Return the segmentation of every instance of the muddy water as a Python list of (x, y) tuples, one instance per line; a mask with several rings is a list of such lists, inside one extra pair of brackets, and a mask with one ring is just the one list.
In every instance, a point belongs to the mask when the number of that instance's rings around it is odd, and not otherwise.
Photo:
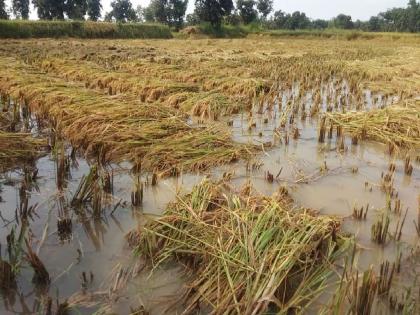
[[(61, 302), (79, 292), (97, 293), (102, 301), (109, 296), (109, 286), (118, 267), (127, 265), (132, 259), (131, 253), (127, 248), (124, 235), (138, 224), (143, 224), (147, 218), (161, 214), (168, 202), (173, 200), (177, 191), (186, 192), (206, 175), (218, 177), (227, 172), (231, 174), (233, 184), (239, 186), (250, 180), (258, 191), (264, 194), (271, 194), (281, 186), (287, 186), (297, 205), (319, 210), (320, 214), (340, 216), (343, 220), (343, 230), (355, 234), (359, 247), (358, 267), (363, 270), (373, 263), (376, 267), (386, 259), (394, 262), (399, 251), (406, 257), (417, 240), (413, 219), (417, 221), (417, 200), (420, 189), (420, 174), (419, 165), (413, 162), (414, 170), (410, 177), (404, 175), (404, 161), (388, 156), (385, 146), (367, 142), (352, 145), (350, 139), (346, 139), (344, 150), (338, 150), (336, 135), (322, 144), (318, 143), (317, 121), (306, 118), (295, 117), (295, 125), (299, 131), (299, 136), (293, 140), (292, 131), (280, 128), (282, 118), (277, 108), (269, 112), (237, 115), (233, 117), (233, 138), (239, 142), (250, 142), (264, 146), (264, 152), (257, 157), (253, 168), (243, 162), (215, 169), (209, 174), (182, 174), (179, 178), (159, 179), (157, 186), (145, 186), (143, 206), (134, 210), (130, 205), (130, 195), (133, 184), (128, 165), (112, 166), (114, 177), (114, 197), (102, 219), (94, 219), (87, 209), (84, 217), (70, 210), (73, 229), (69, 240), (62, 240), (57, 233), (59, 199), (69, 202), (82, 176), (88, 173), (90, 167), (84, 159), (78, 157), (78, 166), (71, 167), (71, 177), (61, 199), (57, 191), (55, 162), (49, 155), (39, 159), (36, 164), (39, 170), (37, 187), (28, 192), (30, 205), (38, 204), (35, 217), (29, 224), (34, 247), (50, 274), (51, 280), (49, 295)], [(151, 274), (149, 270), (143, 271), (131, 281), (127, 292), (117, 300), (112, 300), (113, 310), (125, 315), (132, 308), (142, 305), (153, 314), (159, 314), (171, 305), (171, 301), (182, 294), (183, 274), (178, 266), (165, 266)], [(389, 239), (386, 245), (378, 245), (371, 241), (370, 227), (385, 210), (387, 203), (386, 194), (380, 189), (381, 174), (386, 173), (390, 162), (396, 163), (394, 186), (402, 203), (402, 215), (391, 214), (390, 234), (394, 233), (395, 225), (408, 208), (401, 241)], [(12, 297), (4, 297), (0, 305), (0, 314), (26, 314), (42, 312), (42, 293), (35, 289), (31, 280), (33, 272), (29, 269), (23, 269), (18, 279), (18, 288)], [(1, 197), (0, 210), (3, 218), (0, 230), (0, 241), (5, 257), (6, 237), (15, 224), (15, 209), (19, 207), (19, 190), (22, 174), (17, 171), (1, 175)], [(353, 205), (364, 206), (370, 204), (366, 220), (358, 221), (352, 217)], [(88, 305), (79, 307), (75, 313), (90, 314), (99, 307), (93, 303)], [(265, 179), (266, 172), (274, 173), (275, 179), (271, 184)], [(88, 284), (81, 280), (83, 271), (88, 275)], [(285, 144), (284, 136), (287, 131), (290, 143)], [(251, 122), (256, 124), (250, 128)]]
[[(168, 202), (174, 199), (176, 192), (190, 189), (202, 176), (188, 175), (162, 180), (155, 186), (147, 186), (144, 191), (144, 201), (142, 207), (134, 209), (128, 206), (133, 182), (128, 170), (122, 166), (114, 166), (114, 199), (108, 207), (107, 215), (98, 220), (88, 214), (83, 217), (71, 213), (73, 232), (68, 240), (62, 240), (57, 233), (58, 207), (59, 196), (56, 186), (55, 162), (49, 157), (43, 157), (37, 161), (38, 175), (37, 188), (29, 192), (29, 205), (37, 204), (36, 215), (30, 226), (34, 246), (50, 274), (51, 282), (49, 293), (54, 299), (58, 297), (61, 302), (82, 289), (82, 272), (86, 273), (89, 281), (85, 289), (89, 292), (102, 292), (108, 290), (108, 281), (116, 265), (125, 264), (131, 259), (131, 253), (126, 246), (124, 235), (138, 224), (143, 224), (146, 216), (154, 216), (160, 214)], [(3, 219), (0, 230), (0, 238), (4, 256), (6, 256), (6, 238), (15, 224), (15, 209), (20, 206), (19, 190), (22, 174), (18, 171), (2, 175), (2, 186), (0, 209)], [(39, 305), (42, 294), (36, 291), (31, 281), (32, 271), (25, 268), (18, 279), (18, 288), (14, 298), (1, 301), (0, 306), (0, 314), (37, 312), (43, 309)], [(148, 283), (147, 287), (136, 286), (147, 297), (150, 291), (154, 292), (153, 297), (158, 299), (159, 295), (166, 296), (179, 290), (181, 274), (177, 277), (179, 271), (175, 268), (172, 272), (164, 271), (155, 273), (151, 279), (145, 278), (141, 283)], [(70, 200), (82, 176), (89, 172), (89, 167), (85, 160), (78, 158), (78, 167), (71, 167), (71, 179), (64, 194), (64, 200)], [(91, 314), (92, 308), (81, 308), (82, 313)], [(153, 298), (149, 298), (146, 306), (150, 305)], [(111, 215), (117, 203), (121, 204)], [(93, 276), (93, 282), (90, 281), (90, 272)]]
[[(246, 172), (240, 169), (235, 172), (235, 182), (241, 183), (250, 179), (255, 188), (264, 194), (271, 194), (281, 186), (287, 186), (298, 205), (318, 210), (322, 214), (343, 217), (345, 230), (355, 234), (357, 240), (364, 249), (360, 259), (360, 267), (365, 268), (372, 263), (377, 264), (386, 259), (394, 262), (396, 254), (396, 247), (409, 248), (417, 241), (416, 231), (413, 221), (417, 221), (417, 200), (420, 189), (420, 173), (418, 164), (414, 164), (414, 169), (411, 176), (404, 175), (404, 161), (390, 156), (386, 151), (386, 146), (376, 143), (362, 142), (357, 145), (351, 145), (351, 139), (346, 139), (344, 151), (338, 150), (336, 135), (322, 144), (318, 143), (317, 121), (308, 119), (295, 122), (300, 134), (299, 138), (295, 140), (290, 136), (289, 145), (279, 144), (279, 137), (273, 135), (274, 130), (280, 125), (278, 117), (274, 116), (266, 121), (267, 114), (254, 114), (252, 118), (239, 115), (234, 118), (233, 126), (234, 138), (239, 142), (266, 143), (270, 142), (276, 144), (261, 156), (262, 166), (257, 170)], [(383, 247), (371, 242), (370, 227), (385, 210), (387, 203), (386, 193), (381, 189), (381, 176), (387, 172), (390, 163), (396, 163), (394, 185), (402, 205), (402, 215), (391, 214), (390, 232), (393, 234), (398, 219), (408, 210), (400, 242), (390, 241)], [(369, 204), (367, 219), (360, 221), (352, 218), (353, 206), (365, 206)], [(268, 183), (265, 177), (267, 171), (278, 176), (273, 183)], [(257, 124), (255, 128), (249, 129), (249, 120)], [(391, 200), (391, 205), (393, 208), (396, 200)]]

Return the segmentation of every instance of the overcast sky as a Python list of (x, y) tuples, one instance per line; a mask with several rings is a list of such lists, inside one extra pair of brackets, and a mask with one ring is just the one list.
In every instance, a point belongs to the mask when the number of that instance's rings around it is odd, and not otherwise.
[[(305, 12), (310, 18), (317, 19), (315, 18), (329, 19), (341, 13), (344, 13), (352, 16), (354, 21), (355, 19), (366, 20), (372, 16), (393, 7), (405, 7), (409, 0), (327, 0), (274, 0), (274, 10), (281, 10), (290, 13), (297, 11)], [(111, 0), (101, 0), (103, 7), (102, 16), (106, 12), (110, 10), (110, 4)], [(147, 6), (150, 0), (131, 0), (134, 8), (138, 5)], [(195, 0), (189, 0), (188, 12), (192, 12), (194, 8), (194, 4)], [(36, 14), (31, 11), (31, 18), (36, 18)], [(11, 0), (7, 0), (10, 6)]]

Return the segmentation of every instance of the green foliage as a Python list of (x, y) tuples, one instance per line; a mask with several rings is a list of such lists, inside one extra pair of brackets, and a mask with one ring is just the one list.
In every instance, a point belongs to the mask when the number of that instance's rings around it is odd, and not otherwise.
[[(83, 20), (89, 8), (89, 15), (92, 14), (92, 5), (95, 6), (99, 5), (99, 13), (98, 18), (100, 15), (100, 5), (99, 0), (32, 0), (33, 4), (36, 9), (39, 18), (45, 20), (62, 20), (66, 17), (73, 20)], [(29, 6), (29, 0), (13, 0), (19, 2), (27, 1)], [(21, 16), (24, 18), (22, 13)]]
[(87, 9), (87, 1), (85, 0), (67, 0), (66, 3), (65, 12), (68, 18), (74, 20), (84, 20), (84, 16), (86, 15)]
[(288, 29), (290, 30), (311, 28), (311, 23), (308, 17), (302, 12), (297, 11), (292, 14), (287, 14), (280, 10), (275, 12), (273, 17), (270, 22), (271, 28), (280, 29)]
[(312, 21), (312, 28), (317, 29), (324, 29), (328, 28), (328, 21), (320, 19), (315, 19), (317, 20)]
[(155, 22), (166, 24), (177, 29), (179, 29), (183, 26), (184, 22), (184, 18), (188, 3), (188, 0), (152, 0), (149, 5), (144, 11), (143, 13), (146, 21)]
[(101, 12), (102, 6), (100, 0), (87, 0), (87, 13), (89, 17), (89, 19), (93, 21), (97, 21), (101, 16)]
[(331, 22), (333, 27), (340, 29), (352, 29), (354, 26), (351, 16), (343, 14), (339, 14), (338, 16), (334, 18)]
[(198, 26), (200, 30), (200, 32), (211, 37), (218, 38), (239, 38), (246, 37), (248, 33), (246, 29), (244, 27), (231, 25), (223, 24), (219, 26), (213, 26), (211, 23), (207, 22), (203, 22)]
[[(200, 24), (200, 19), (196, 12), (192, 12), (194, 13), (187, 14), (186, 19), (186, 25), (191, 26), (197, 25)], [(229, 24), (231, 24), (230, 22)]]
[(124, 23), (127, 22), (132, 22), (137, 21), (137, 17), (136, 12), (133, 8), (131, 3), (130, 0), (115, 0), (111, 2), (111, 4), (112, 10), (106, 14), (105, 20), (109, 21), (113, 20)]
[(255, 7), (256, 3), (254, 0), (237, 0), (237, 4), (236, 6), (240, 16), (241, 16), (242, 20), (244, 24), (248, 24), (257, 19), (257, 12), (254, 7)]
[[(387, 32), (391, 31), (400, 32), (420, 32), (420, 3), (415, 0), (410, 0), (408, 4), (407, 8), (393, 8), (370, 18), (370, 21), (352, 21), (352, 16), (341, 14), (329, 21), (320, 19), (310, 21), (308, 17), (303, 13), (297, 11), (292, 14), (286, 13), (280, 10), (275, 12), (271, 18), (263, 23), (266, 28), (273, 29), (293, 30), (312, 29), (320, 30), (329, 28), (334, 29), (350, 30), (353, 29), (367, 31), (374, 31)], [(346, 35), (351, 39), (360, 35), (357, 31), (352, 35)]]
[(289, 21), (290, 26), (289, 26), (291, 30), (298, 29), (302, 29), (309, 28), (310, 26), (310, 21), (308, 17), (302, 12), (297, 11), (293, 13)]
[(8, 14), (6, 9), (5, 0), (0, 0), (0, 19), (8, 19)]
[(410, 0), (408, 4), (407, 8), (394, 8), (381, 13), (377, 16), (370, 19), (367, 27), (370, 30), (387, 31), (410, 32), (420, 32), (420, 3), (415, 0)]
[(196, 9), (196, 13), (199, 18), (201, 22), (208, 22), (214, 27), (220, 27), (223, 17), (229, 16), (234, 7), (232, 0), (196, 0), (195, 3)]
[(91, 38), (171, 38), (172, 36), (169, 27), (155, 24), (123, 23), (90, 22), (72, 21), (24, 21), (20, 20), (8, 21), (4, 20), (0, 22), (0, 38), (34, 38), (53, 37), (51, 38), (64, 37)]
[(138, 7), (137, 12), (138, 10), (138, 16), (141, 15), (141, 18), (145, 20), (147, 22), (154, 22), (154, 13), (151, 6), (150, 5), (144, 8)]
[(40, 19), (51, 20), (55, 19), (62, 20), (64, 19), (64, 15), (66, 8), (65, 0), (32, 0), (34, 6), (37, 10), (37, 14)]
[(178, 29), (182, 26), (184, 22), (184, 18), (188, 3), (188, 0), (169, 0), (168, 3), (169, 3), (168, 14), (168, 25), (176, 27)]
[(152, 17), (152, 21), (154, 22), (165, 23), (167, 24), (167, 18), (168, 14), (167, 9), (167, 5), (168, 1), (166, 0), (151, 0), (151, 1), (148, 7), (149, 13)]
[(273, 9), (273, 0), (258, 0), (257, 4), (257, 8), (260, 13), (264, 19), (266, 19)]
[(12, 8), (14, 15), (18, 18), (24, 19), (28, 19), (29, 17), (29, 0), (12, 0)]

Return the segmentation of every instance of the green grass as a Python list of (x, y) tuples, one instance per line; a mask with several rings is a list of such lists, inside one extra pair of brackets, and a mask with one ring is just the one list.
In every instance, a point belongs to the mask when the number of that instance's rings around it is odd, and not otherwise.
[(336, 29), (330, 28), (323, 30), (312, 29), (296, 30), (267, 30), (257, 31), (256, 33), (264, 34), (269, 35), (275, 37), (296, 37), (309, 38), (313, 37), (318, 38), (335, 38), (351, 40), (360, 39), (388, 38), (395, 40), (411, 37), (412, 38), (420, 38), (418, 34), (399, 33), (395, 33), (373, 32), (368, 32), (360, 30), (350, 30)]
[(65, 37), (88, 38), (172, 38), (170, 30), (167, 26), (156, 24), (124, 23), (91, 22), (75, 21), (32, 21), (10, 20), (0, 20), (0, 38), (52, 38)]
[(322, 30), (316, 29), (299, 29), (295, 30), (279, 29), (272, 30), (264, 28), (264, 26), (259, 23), (255, 23), (235, 25), (223, 24), (218, 28), (213, 26), (209, 23), (202, 23), (198, 25), (187, 27), (179, 33), (173, 33), (174, 37), (180, 38), (184, 38), (188, 35), (193, 35), (197, 37), (224, 38), (241, 38), (246, 37), (251, 34), (264, 35), (275, 37), (286, 37), (317, 38), (334, 39), (334, 38), (350, 40), (363, 39), (386, 38), (390, 38), (393, 40), (403, 39), (408, 37), (420, 39), (419, 34), (397, 33), (369, 32), (355, 29), (351, 30), (338, 29), (330, 28)]
[(236, 26), (224, 24), (219, 27), (215, 27), (208, 23), (203, 23), (197, 26), (193, 27), (197, 29), (199, 35), (203, 35), (214, 38), (242, 38), (248, 36), (248, 30), (243, 26)]

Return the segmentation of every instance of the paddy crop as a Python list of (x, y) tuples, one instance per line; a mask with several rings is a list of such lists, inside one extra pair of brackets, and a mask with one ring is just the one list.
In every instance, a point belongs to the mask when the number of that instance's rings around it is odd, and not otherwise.
[(346, 132), (356, 139), (369, 140), (375, 140), (382, 143), (388, 144), (391, 149), (403, 147), (409, 148), (420, 149), (420, 100), (414, 100), (404, 104), (391, 106), (390, 108), (377, 109), (370, 111), (352, 111), (344, 114), (340, 113), (327, 113), (327, 116), (332, 124), (340, 127)]
[(39, 139), (33, 138), (32, 134), (28, 134), (5, 132), (0, 130), (0, 171), (4, 171), (9, 169), (14, 168), (25, 163), (34, 162), (37, 157), (39, 157), (42, 152), (46, 146), (46, 141)]
[[(0, 169), (0, 237), (7, 241), (13, 231), (23, 231), (9, 256), (4, 250), (0, 260), (4, 303), (0, 301), (0, 311), (19, 312), (27, 301), (39, 312), (73, 308), (81, 313), (188, 312), (243, 314), (284, 313), (372, 314), (383, 309), (416, 314), (418, 299), (418, 237), (420, 229), (418, 204), (420, 131), (419, 107), (420, 83), (419, 77), (420, 43), (417, 37), (405, 35), (396, 40), (385, 36), (347, 40), (343, 37), (299, 38), (254, 35), (243, 39), (99, 40), (61, 39), (0, 40)], [(136, 249), (133, 257), (124, 246), (127, 242)], [(348, 252), (350, 240), (355, 242), (353, 253)], [(12, 302), (15, 294), (26, 297)], [(21, 303), (21, 308), (9, 307)]]
[(131, 234), (129, 238), (135, 238), (136, 253), (148, 257), (155, 267), (171, 259), (179, 261), (194, 274), (185, 295), (186, 313), (199, 308), (201, 303), (211, 305), (214, 313), (263, 314), (272, 306), (281, 314), (297, 309), (311, 302), (325, 286), (328, 275), (332, 273), (331, 266), (348, 246), (347, 241), (339, 233), (339, 222), (331, 218), (311, 215), (306, 209), (292, 209), (292, 201), (285, 188), (277, 195), (271, 198), (256, 195), (249, 186), (238, 194), (230, 192), (224, 183), (213, 183), (205, 181), (194, 187), (190, 194), (178, 197), (176, 202), (169, 204), (162, 217), (140, 229), (137, 236)]
[(254, 149), (243, 145), (236, 145), (229, 138), (229, 133), (221, 126), (193, 126), (187, 122), (185, 115), (169, 107), (143, 103), (139, 100), (129, 96), (121, 96), (112, 97), (76, 84), (67, 82), (56, 78), (50, 78), (32, 67), (11, 59), (2, 59), (1, 64), (2, 69), (0, 88), (1, 92), (25, 104), (40, 116), (52, 122), (54, 129), (73, 146), (80, 149), (104, 162), (130, 161), (136, 164), (141, 164), (145, 170), (157, 170), (164, 173), (176, 172), (182, 169), (186, 171), (206, 169), (213, 166), (234, 161), (251, 154)]

